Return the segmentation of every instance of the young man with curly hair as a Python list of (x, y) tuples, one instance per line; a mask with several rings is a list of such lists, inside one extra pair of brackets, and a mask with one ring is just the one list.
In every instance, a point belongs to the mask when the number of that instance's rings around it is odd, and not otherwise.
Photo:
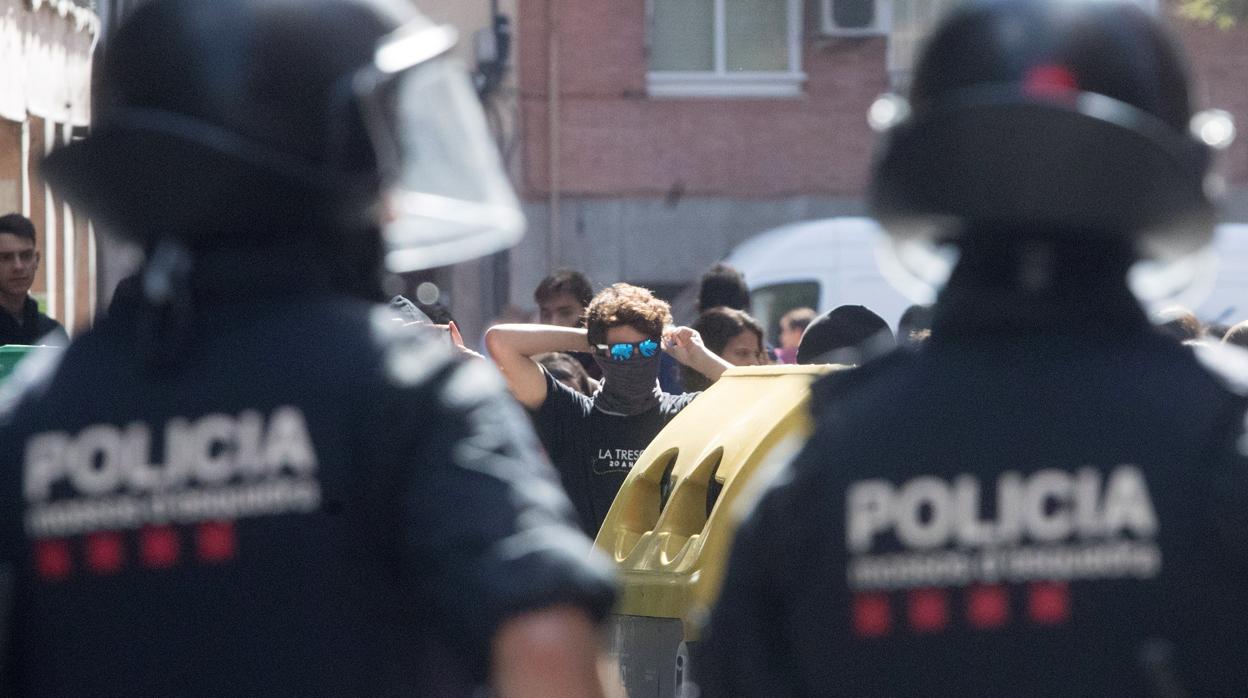
[[(583, 529), (595, 536), (628, 471), (653, 438), (695, 395), (661, 393), (656, 380), (662, 351), (714, 381), (731, 365), (705, 348), (697, 332), (687, 327), (670, 328), (670, 306), (643, 288), (620, 283), (603, 290), (588, 304), (585, 329), (545, 325), (511, 324), (494, 326), (486, 333), (486, 344), (516, 399), (532, 411), (539, 436), (576, 507)], [(591, 352), (603, 371), (603, 380), (593, 396), (582, 395), (555, 379), (531, 357), (549, 352)]]

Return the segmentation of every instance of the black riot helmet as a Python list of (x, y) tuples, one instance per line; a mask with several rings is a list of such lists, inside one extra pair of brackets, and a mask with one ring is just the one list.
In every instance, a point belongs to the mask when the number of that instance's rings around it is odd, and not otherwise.
[(454, 31), (431, 23), (404, 0), (155, 0), (135, 10), (106, 46), (96, 77), (94, 127), (89, 137), (52, 153), (44, 163), (45, 178), (70, 201), (109, 228), (152, 247), (170, 238), (192, 250), (225, 246), (322, 244), (349, 250), (364, 245), (361, 236), (384, 236), (386, 264), (395, 272), (444, 265), (501, 249), (517, 240), (524, 225), (464, 70), (447, 54), (456, 41)]
[(1233, 136), (1233, 126), (1225, 112), (1211, 112), (1192, 117), (1184, 65), (1175, 44), (1153, 17), (1132, 3), (1112, 0), (1001, 0), (972, 2), (954, 11), (931, 36), (915, 70), (908, 99), (885, 97), (872, 106), (872, 124), (883, 133), (873, 171), (870, 207), (898, 241), (955, 242), (967, 230), (998, 230), (1003, 235), (1059, 234), (1127, 240), (1142, 258), (1178, 259), (1209, 243), (1215, 221), (1210, 146), (1225, 146)]

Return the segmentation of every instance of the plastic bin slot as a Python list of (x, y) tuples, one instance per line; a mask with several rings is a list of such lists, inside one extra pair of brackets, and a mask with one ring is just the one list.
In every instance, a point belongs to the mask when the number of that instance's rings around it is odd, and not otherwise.
[(678, 459), (679, 450), (674, 448), (661, 454), (640, 471), (630, 487), (622, 489), (613, 507), (621, 511), (621, 519), (613, 534), (610, 548), (617, 560), (627, 559), (642, 539), (654, 531), (668, 499), (664, 489), (669, 495), (672, 487), (673, 471)]
[(673, 540), (689, 538), (702, 532), (707, 520), (707, 504), (712, 476), (718, 469), (724, 454), (722, 447), (718, 447), (704, 457), (685, 477), (678, 479), (667, 506), (661, 514), (657, 530), (671, 535)]

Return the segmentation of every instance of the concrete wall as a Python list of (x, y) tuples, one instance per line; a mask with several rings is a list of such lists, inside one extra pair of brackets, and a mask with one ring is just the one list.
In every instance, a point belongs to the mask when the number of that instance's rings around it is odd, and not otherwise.
[[(793, 221), (862, 213), (862, 203), (859, 197), (797, 196), (755, 200), (743, 200), (727, 197), (691, 197), (673, 201), (650, 198), (619, 198), (575, 197), (564, 201), (560, 208), (564, 264), (584, 271), (600, 287), (621, 280), (651, 286), (679, 284), (697, 279), (709, 264), (724, 257), (735, 245), (764, 230)], [(523, 307), (533, 307), (532, 293), (540, 279), (554, 267), (547, 255), (546, 241), (541, 232), (550, 228), (550, 206), (540, 201), (525, 204), (532, 233), (511, 252), (511, 301)]]

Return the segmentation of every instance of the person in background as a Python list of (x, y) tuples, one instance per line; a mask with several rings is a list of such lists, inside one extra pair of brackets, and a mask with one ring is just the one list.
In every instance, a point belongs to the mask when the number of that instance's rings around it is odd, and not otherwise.
[(895, 339), (887, 323), (878, 315), (863, 306), (843, 305), (828, 312), (811, 322), (802, 337), (797, 353), (797, 364), (831, 364), (858, 365), (892, 350), (896, 345)]
[(594, 296), (591, 282), (583, 273), (573, 270), (561, 269), (542, 279), (534, 291), (534, 299), (539, 307), (539, 324), (567, 327), (583, 327), (585, 310)]
[(31, 220), (17, 213), (0, 216), (0, 344), (31, 345), (40, 344), (63, 345), (68, 343), (68, 337), (61, 324), (39, 311), (37, 302), (28, 294), (40, 265), (40, 254), (36, 248), (36, 230)]
[(708, 269), (700, 279), (697, 301), (697, 309), (699, 313), (718, 307), (725, 307), (749, 312), (751, 305), (749, 288), (742, 273), (734, 267), (726, 263), (717, 263)]
[[(690, 328), (668, 328), (671, 318), (669, 305), (642, 288), (619, 282), (597, 294), (588, 306), (586, 329), (542, 325), (500, 325), (486, 332), (486, 347), (503, 374), (515, 399), (531, 411), (537, 432), (577, 510), (583, 530), (592, 536), (596, 535), (620, 487), (639, 455), (666, 424), (690, 402), (697, 393), (671, 394), (660, 391), (657, 381), (660, 353), (665, 352), (714, 381), (731, 365), (706, 348), (699, 334)], [(593, 396), (585, 396), (559, 381), (533, 358), (551, 352), (590, 352), (603, 371), (603, 378)]]
[[(585, 311), (594, 295), (592, 285), (587, 276), (579, 271), (563, 269), (546, 276), (537, 286), (534, 293), (534, 299), (539, 309), (538, 324), (575, 328), (585, 326)], [(601, 370), (591, 355), (579, 352), (570, 352), (569, 355), (580, 363), (585, 373), (593, 380), (598, 381), (602, 376)]]
[(806, 307), (802, 307), (791, 310), (781, 317), (779, 325), (780, 329), (779, 339), (781, 344), (775, 351), (779, 363), (792, 364), (797, 363), (797, 350), (804, 332), (817, 315), (814, 309)]
[(852, 370), (835, 372), (813, 385), (811, 402), (817, 426), (803, 449), (766, 484), (739, 528), (720, 595), (704, 639), (706, 695), (1195, 696), (1243, 695), (1248, 678), (1248, 490), (1248, 399), (1243, 356), (1219, 346), (1196, 352), (1154, 331), (1127, 280), (1141, 254), (1165, 263), (1199, 251), (1212, 240), (1218, 210), (1207, 182), (1217, 160), (1201, 121), (1230, 127), (1216, 112), (1195, 121), (1180, 47), (1159, 18), (1131, 0), (971, 0), (959, 3), (928, 37), (904, 96), (888, 96), (873, 109), (880, 130), (870, 187), (870, 212), (897, 242), (956, 263), (937, 300), (932, 337), (913, 350), (891, 352)]
[[(764, 348), (762, 326), (745, 312), (725, 307), (720, 307), (704, 311), (691, 327), (700, 334), (707, 349), (715, 353), (734, 366), (755, 366), (769, 364)], [(714, 382), (690, 367), (682, 366), (680, 373), (681, 383), (686, 392), (704, 391)]]
[[(749, 312), (751, 300), (748, 287), (741, 272), (727, 263), (716, 263), (703, 274), (699, 281), (695, 309), (699, 315), (705, 311), (713, 308), (722, 307)], [(688, 390), (682, 383), (681, 377), (685, 373), (671, 357), (665, 354), (660, 360), (660, 384), (663, 390), (670, 392), (684, 392)]]

